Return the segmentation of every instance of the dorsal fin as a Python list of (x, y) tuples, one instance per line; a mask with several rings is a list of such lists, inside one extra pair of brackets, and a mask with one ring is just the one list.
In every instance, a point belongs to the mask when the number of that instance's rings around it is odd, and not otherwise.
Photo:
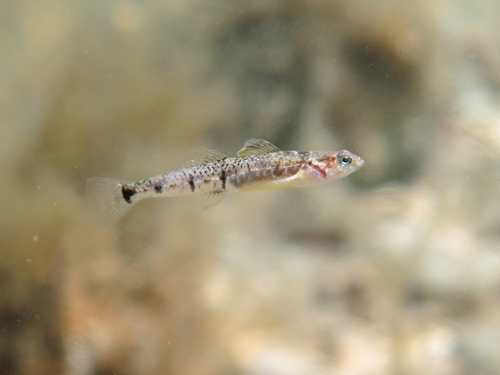
[(243, 157), (255, 155), (260, 155), (277, 152), (281, 150), (271, 143), (262, 139), (258, 139), (252, 138), (247, 140), (243, 147), (237, 154), (237, 156)]
[(210, 149), (199, 149), (191, 151), (191, 159), (187, 163), (187, 167), (191, 167), (195, 166), (202, 165), (212, 162), (214, 162), (225, 159), (226, 155), (223, 154), (218, 151)]

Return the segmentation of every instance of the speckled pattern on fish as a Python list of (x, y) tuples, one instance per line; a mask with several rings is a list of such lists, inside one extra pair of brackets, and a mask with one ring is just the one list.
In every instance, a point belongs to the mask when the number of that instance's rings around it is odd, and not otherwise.
[(225, 193), (282, 188), (293, 188), (313, 185), (342, 178), (358, 170), (364, 163), (363, 159), (346, 150), (334, 152), (298, 151), (282, 151), (272, 144), (264, 140), (253, 138), (247, 141), (236, 157), (227, 157), (216, 150), (204, 150), (199, 159), (190, 160), (188, 167), (173, 171), (133, 183), (125, 183), (105, 178), (95, 177), (88, 180), (87, 187), (87, 195), (95, 211), (103, 223), (111, 223), (117, 220), (131, 208), (133, 204), (142, 199), (156, 197), (190, 196), (199, 198), (199, 205), (205, 208), (211, 207), (219, 203)]

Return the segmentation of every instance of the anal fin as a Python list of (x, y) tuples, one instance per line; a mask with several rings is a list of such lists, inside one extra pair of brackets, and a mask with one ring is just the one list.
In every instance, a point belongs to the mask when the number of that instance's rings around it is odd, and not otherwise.
[(184, 203), (192, 207), (203, 209), (207, 209), (215, 206), (221, 202), (225, 194), (224, 192), (211, 192), (213, 193), (200, 194), (196, 194), (188, 196), (184, 196), (179, 199)]

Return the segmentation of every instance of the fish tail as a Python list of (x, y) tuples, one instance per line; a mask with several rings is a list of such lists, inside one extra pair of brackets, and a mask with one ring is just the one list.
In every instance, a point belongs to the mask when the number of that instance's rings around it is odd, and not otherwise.
[(106, 226), (110, 225), (119, 220), (132, 206), (134, 202), (130, 198), (127, 200), (123, 193), (122, 188), (126, 183), (102, 177), (94, 177), (87, 180), (86, 189), (86, 196), (91, 208), (100, 224)]

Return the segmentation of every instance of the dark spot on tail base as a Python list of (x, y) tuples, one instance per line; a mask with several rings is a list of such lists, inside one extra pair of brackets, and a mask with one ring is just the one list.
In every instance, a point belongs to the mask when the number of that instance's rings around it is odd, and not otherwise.
[(154, 189), (156, 193), (160, 193), (162, 192), (162, 188), (163, 188), (162, 184), (159, 183), (155, 185), (154, 188)]
[(135, 194), (134, 190), (129, 188), (125, 185), (122, 185), (122, 193), (123, 197), (127, 203), (131, 204), (131, 197)]

